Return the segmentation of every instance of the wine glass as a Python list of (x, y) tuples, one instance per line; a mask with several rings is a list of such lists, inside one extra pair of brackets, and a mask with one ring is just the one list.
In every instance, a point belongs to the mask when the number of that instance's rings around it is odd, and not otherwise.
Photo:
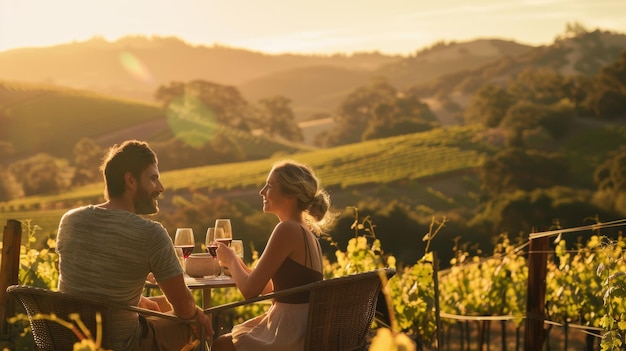
[(218, 228), (223, 228), (223, 235), (215, 237), (217, 241), (221, 242), (227, 246), (230, 246), (232, 239), (232, 228), (230, 219), (216, 219), (215, 226), (216, 230)]
[(206, 238), (204, 243), (206, 244), (206, 252), (210, 253), (213, 258), (217, 258), (217, 244), (215, 241), (215, 227), (208, 227), (210, 228), (206, 230)]
[(241, 240), (237, 240), (233, 239), (231, 243), (231, 249), (233, 249), (237, 257), (238, 257), (243, 260), (244, 254), (243, 241)]
[[(232, 228), (231, 223), (229, 219), (217, 219), (215, 223), (215, 242), (220, 242), (230, 247), (232, 240)], [(223, 269), (220, 264), (220, 274), (215, 279), (229, 279), (224, 273)]]
[[(217, 258), (217, 243), (215, 237), (215, 232), (216, 228), (214, 227), (208, 227), (205, 242), (207, 251), (213, 258)], [(224, 231), (222, 230), (224, 229), (220, 228), (217, 230)]]
[[(223, 228), (210, 227), (207, 230), (206, 242), (207, 250), (214, 259), (217, 259), (217, 250), (218, 246), (217, 239), (224, 236), (224, 232)], [(226, 276), (224, 275), (223, 270), (221, 266), (218, 261), (218, 266), (220, 270), (219, 274), (214, 279), (226, 279)]]
[(174, 248), (181, 248), (183, 255), (185, 261), (188, 256), (192, 253), (195, 247), (195, 243), (194, 236), (192, 228), (177, 228), (174, 241)]

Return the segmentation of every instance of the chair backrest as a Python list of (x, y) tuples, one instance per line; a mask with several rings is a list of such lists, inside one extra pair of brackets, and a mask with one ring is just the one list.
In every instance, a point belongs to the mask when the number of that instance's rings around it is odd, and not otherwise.
[(339, 351), (362, 350), (366, 343), (366, 338), (371, 328), (376, 310), (378, 297), (383, 285), (383, 279), (390, 279), (396, 272), (391, 269), (381, 269), (373, 271), (350, 275), (321, 281), (310, 290), (308, 328), (305, 343), (305, 351), (323, 350), (328, 351)]
[(56, 351), (73, 350), (74, 343), (80, 341), (73, 331), (58, 323), (47, 319), (34, 318), (38, 314), (55, 314), (58, 318), (71, 322), (69, 315), (74, 313), (79, 315), (80, 319), (90, 331), (92, 339), (96, 339), (97, 326), (96, 315), (98, 311), (101, 315), (102, 321), (102, 346), (107, 349), (110, 344), (110, 334), (107, 328), (112, 307), (106, 303), (81, 298), (60, 292), (31, 286), (13, 285), (7, 288), (7, 292), (19, 301), (24, 308), (28, 316), (36, 347), (40, 351)]

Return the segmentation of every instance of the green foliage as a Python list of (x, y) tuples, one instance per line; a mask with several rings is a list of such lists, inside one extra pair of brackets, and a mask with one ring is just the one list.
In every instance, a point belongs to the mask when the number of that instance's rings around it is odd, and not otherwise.
[(97, 145), (91, 138), (83, 138), (78, 141), (74, 147), (74, 162), (75, 169), (72, 181), (72, 186), (78, 186), (93, 183), (101, 180), (100, 165), (105, 151)]
[[(615, 350), (624, 342), (626, 333), (626, 299), (626, 264), (624, 258), (625, 240), (621, 235), (614, 239), (596, 235), (574, 250), (559, 236), (553, 256), (549, 256), (546, 280), (546, 313), (550, 321), (605, 328), (601, 350)], [(346, 250), (335, 250), (336, 263), (325, 259), (324, 274), (327, 278), (385, 267), (396, 268), (397, 274), (386, 283), (385, 294), (390, 311), (391, 324), (387, 326), (396, 343), (407, 341), (398, 334), (404, 334), (421, 346), (436, 344), (435, 294), (433, 277), (435, 264), (430, 245), (447, 221), (444, 217), (442, 221), (432, 220), (429, 232), (422, 238), (427, 244), (424, 254), (415, 264), (402, 267), (396, 267), (395, 257), (385, 253), (375, 231), (376, 226), (369, 216), (359, 217), (358, 208), (353, 208), (354, 220), (349, 228), (353, 233)], [(517, 329), (521, 326), (525, 312), (528, 269), (523, 246), (514, 246), (506, 235), (501, 235), (491, 257), (472, 256), (464, 247), (455, 246), (456, 256), (451, 262), (452, 268), (439, 272), (439, 301), (442, 312), (465, 316), (513, 316)], [(28, 233), (28, 243), (22, 247), (20, 283), (54, 289), (58, 276), (55, 265), (57, 257), (51, 249), (35, 250), (29, 247), (39, 228), (26, 220), (24, 224)], [(268, 308), (267, 303), (242, 307), (221, 317), (221, 324), (235, 324), (264, 312)], [(215, 305), (243, 299), (236, 288), (216, 290), (212, 295)], [(259, 253), (253, 249), (249, 267), (254, 267), (258, 261)], [(389, 342), (387, 332), (380, 332), (379, 337)], [(49, 240), (52, 249), (55, 241)], [(336, 247), (337, 243), (328, 238)]]
[(535, 189), (546, 188), (558, 185), (566, 185), (569, 174), (567, 159), (560, 154), (548, 154), (544, 152), (522, 149), (524, 148), (508, 148), (486, 160), (480, 169), (481, 181), (482, 179), (481, 189), (491, 196), (518, 190), (529, 191)]
[(488, 127), (497, 127), (505, 116), (506, 112), (514, 102), (514, 97), (504, 88), (491, 84), (487, 84), (478, 90), (472, 97), (470, 103), (465, 112), (465, 117), (467, 121), (481, 123)]
[(261, 114), (262, 128), (270, 137), (275, 136), (279, 136), (287, 140), (295, 142), (301, 142), (305, 139), (301, 129), (297, 125), (294, 114), (290, 106), (291, 100), (282, 96), (275, 96), (270, 98), (266, 98), (259, 101), (262, 109)]
[(448, 313), (464, 316), (509, 315), (516, 317), (515, 321), (517, 328), (521, 326), (525, 309), (526, 297), (526, 286), (528, 274), (528, 270), (523, 252), (515, 247), (506, 236), (501, 236), (492, 256), (485, 258), (471, 255), (460, 247), (456, 247), (456, 257), (451, 261), (452, 266), (447, 272), (441, 272), (441, 277), (439, 281), (441, 310)]
[(624, 215), (626, 215), (626, 146), (623, 146), (614, 153), (612, 157), (608, 159), (598, 167), (594, 173), (594, 180), (598, 188), (595, 198), (595, 202), (600, 206), (608, 210), (612, 210)]
[(492, 198), (482, 205), (475, 217), (470, 221), (469, 226), (479, 231), (486, 230), (493, 232), (518, 234), (529, 233), (551, 227), (557, 218), (563, 227), (575, 227), (580, 225), (591, 215), (598, 214), (598, 218), (616, 219), (615, 213), (605, 211), (592, 204), (591, 198), (592, 194), (588, 191), (580, 191), (570, 188), (557, 186), (552, 188), (538, 189), (529, 192), (519, 191), (500, 195)]
[(205, 131), (206, 134), (197, 133), (192, 137), (196, 139), (197, 146), (192, 145), (190, 140), (186, 138), (172, 138), (162, 142), (157, 142), (151, 143), (151, 148), (157, 153), (161, 172), (172, 170), (218, 164), (222, 163), (241, 162), (245, 161), (249, 157), (254, 158), (253, 155), (246, 154), (245, 142), (233, 138), (227, 133), (209, 133)]
[(615, 62), (603, 67), (595, 77), (587, 93), (583, 104), (586, 108), (594, 113), (596, 117), (609, 120), (624, 119), (624, 111), (626, 107), (626, 51), (622, 51), (621, 55)]
[(14, 175), (2, 165), (0, 165), (0, 201), (6, 201), (24, 196), (23, 189), (21, 185), (16, 179)]
[[(75, 334), (79, 341), (74, 344), (74, 351), (108, 351), (101, 347), (102, 336), (103, 334), (101, 323), (101, 317), (100, 313), (96, 313), (97, 328), (95, 338), (90, 331), (81, 320), (77, 313), (68, 315), (69, 321), (58, 317), (55, 313), (51, 314), (37, 314), (32, 318), (35, 320), (48, 320), (57, 323), (70, 330)], [(24, 314), (19, 314), (9, 319), (9, 323), (16, 323), (20, 321), (28, 322), (28, 316)]]
[(48, 238), (46, 247), (40, 250), (31, 247), (31, 244), (36, 243), (36, 232), (41, 229), (38, 225), (32, 225), (30, 220), (26, 220), (21, 222), (27, 234), (27, 240), (26, 244), (21, 246), (20, 251), (20, 257), (19, 284), (47, 288), (56, 288), (58, 279), (58, 273), (57, 266), (58, 256), (55, 251), (56, 244), (54, 238)]
[(602, 279), (596, 272), (600, 266), (607, 264), (611, 257), (605, 256), (608, 252), (599, 247), (599, 236), (592, 236), (585, 246), (573, 252), (568, 247), (565, 240), (558, 240), (555, 250), (555, 259), (548, 263), (546, 302), (546, 313), (550, 320), (564, 324), (573, 322), (592, 327), (599, 327), (600, 317), (606, 313), (601, 300), (601, 283)]
[(604, 313), (600, 313), (601, 319), (597, 322), (606, 332), (602, 335), (601, 350), (604, 351), (621, 350), (626, 341), (626, 263), (624, 251), (626, 244), (621, 236), (616, 240), (612, 240), (605, 237), (594, 237), (594, 243), (597, 248), (598, 255), (601, 255), (600, 263), (597, 267), (597, 276), (595, 280), (599, 280), (601, 289), (598, 298), (602, 297), (602, 304), (600, 305)]
[(174, 122), (179, 122), (193, 120), (201, 120), (228, 126), (245, 131), (250, 131), (249, 123), (253, 120), (254, 112), (252, 108), (235, 87), (223, 85), (202, 80), (194, 80), (187, 83), (177, 82), (172, 82), (168, 85), (160, 86), (155, 93), (155, 97), (167, 111), (168, 119)]
[(368, 119), (368, 125), (361, 137), (362, 140), (369, 140), (389, 137), (391, 136), (415, 133), (430, 130), (440, 125), (436, 117), (427, 104), (423, 103), (417, 96), (408, 94), (398, 97), (390, 103), (383, 103), (376, 105), (373, 109), (371, 118)]
[(570, 161), (570, 165), (572, 172), (577, 184), (590, 189), (595, 187), (593, 176), (595, 169), (604, 162), (612, 157), (614, 152), (619, 149), (622, 145), (626, 145), (626, 126), (616, 125), (608, 125), (589, 128), (567, 140), (563, 148), (564, 152)]
[[(109, 97), (88, 92), (38, 84), (18, 83), (0, 81), (2, 96), (0, 103), (0, 140), (0, 154), (10, 151), (18, 157), (24, 158), (44, 149), (50, 154), (63, 159), (73, 160), (76, 144), (83, 138), (106, 140), (117, 140), (126, 133), (153, 143), (165, 143), (176, 137), (187, 146), (200, 147), (211, 141), (208, 149), (202, 151), (213, 155), (210, 164), (218, 163), (214, 159), (219, 156), (219, 163), (248, 159), (266, 158), (278, 152), (291, 152), (312, 149), (303, 145), (277, 140), (261, 135), (252, 135), (247, 129), (243, 130), (234, 118), (224, 125), (214, 116), (215, 112), (202, 100), (197, 99), (190, 93), (188, 99), (177, 98), (171, 109), (164, 110), (155, 105)], [(199, 153), (189, 156), (191, 149), (181, 149), (181, 156), (194, 160)], [(219, 96), (227, 103), (239, 101), (235, 97)], [(223, 93), (237, 95), (230, 87), (224, 87)], [(196, 84), (189, 83), (191, 92), (200, 89)], [(221, 136), (215, 141), (215, 135)], [(244, 112), (237, 110), (239, 115)], [(206, 155), (201, 160), (206, 160)]]
[(9, 169), (16, 179), (22, 185), (25, 195), (29, 196), (39, 194), (53, 193), (69, 188), (69, 181), (67, 173), (68, 164), (66, 160), (56, 158), (46, 153), (39, 153), (31, 157), (16, 162), (10, 165)]
[[(326, 187), (346, 188), (361, 185), (386, 184), (402, 181), (412, 180), (474, 168), (482, 164), (484, 153), (492, 151), (487, 146), (473, 140), (482, 127), (476, 125), (447, 127), (427, 132), (398, 136), (328, 149), (291, 154), (289, 157), (311, 165), (323, 180)], [(254, 161), (213, 165), (162, 172), (162, 181), (166, 188), (165, 196), (172, 191), (180, 190), (217, 191), (249, 190), (253, 187), (255, 195), (266, 179), (267, 172), (274, 160), (284, 156), (276, 156), (269, 159)], [(0, 204), (0, 220), (4, 216), (13, 216), (11, 212), (42, 208), (71, 207), (76, 203), (87, 203), (93, 201), (101, 201), (103, 184), (96, 183), (55, 195), (28, 197)], [(23, 218), (30, 218), (36, 221), (40, 215), (39, 211), (34, 211)], [(61, 202), (69, 205), (57, 206)]]
[(565, 88), (567, 85), (567, 81), (565, 77), (551, 69), (538, 69), (526, 68), (521, 71), (512, 79), (509, 82), (508, 92), (518, 100), (522, 100), (541, 105), (551, 105), (557, 103), (566, 97)]
[(317, 139), (322, 145), (327, 147), (350, 144), (358, 141), (375, 139), (418, 132), (428, 130), (438, 125), (437, 119), (428, 106), (419, 99), (417, 95), (407, 92), (399, 92), (383, 78), (379, 77), (371, 80), (367, 85), (357, 88), (346, 97), (341, 104), (335, 117), (336, 127)]

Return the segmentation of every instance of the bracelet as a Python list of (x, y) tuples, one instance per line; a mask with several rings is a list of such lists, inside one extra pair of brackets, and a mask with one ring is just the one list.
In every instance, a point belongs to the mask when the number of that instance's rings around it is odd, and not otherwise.
[(198, 314), (199, 308), (196, 307), (195, 312), (193, 316), (189, 318), (182, 318), (181, 316), (181, 319), (188, 320), (192, 320), (196, 318)]

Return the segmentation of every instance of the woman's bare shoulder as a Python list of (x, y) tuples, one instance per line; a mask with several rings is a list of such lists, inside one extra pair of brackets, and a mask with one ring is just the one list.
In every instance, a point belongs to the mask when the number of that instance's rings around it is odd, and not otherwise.
[(277, 224), (273, 232), (273, 236), (282, 237), (287, 236), (293, 237), (295, 233), (300, 233), (303, 227), (300, 223), (293, 221), (284, 221)]

